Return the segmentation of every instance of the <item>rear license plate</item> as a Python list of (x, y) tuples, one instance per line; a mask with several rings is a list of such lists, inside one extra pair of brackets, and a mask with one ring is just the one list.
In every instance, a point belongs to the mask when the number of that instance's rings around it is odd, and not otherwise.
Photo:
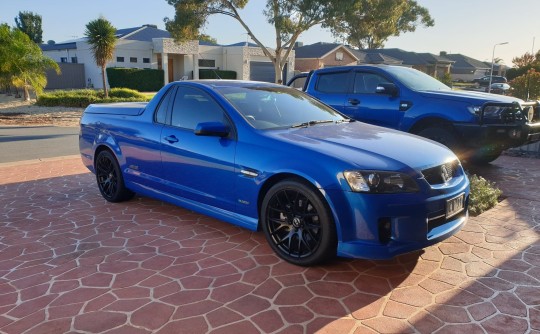
[(446, 217), (447, 219), (457, 214), (463, 210), (464, 206), (464, 194), (461, 194), (451, 199), (447, 200), (446, 207)]

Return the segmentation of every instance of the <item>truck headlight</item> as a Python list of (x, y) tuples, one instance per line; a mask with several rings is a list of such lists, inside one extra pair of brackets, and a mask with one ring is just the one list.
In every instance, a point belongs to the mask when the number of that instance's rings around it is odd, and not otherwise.
[(471, 106), (467, 107), (468, 110), (471, 114), (476, 115), (478, 116), (480, 113), (482, 106)]
[(392, 193), (415, 192), (419, 191), (417, 183), (409, 176), (405, 174), (396, 172), (376, 171), (345, 171), (344, 175), (352, 191), (357, 192), (382, 193)]

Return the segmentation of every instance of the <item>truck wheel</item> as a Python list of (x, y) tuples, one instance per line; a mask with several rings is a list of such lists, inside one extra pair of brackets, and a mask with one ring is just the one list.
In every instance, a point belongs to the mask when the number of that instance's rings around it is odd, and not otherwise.
[(432, 126), (421, 130), (416, 134), (418, 135), (432, 140), (442, 144), (446, 146), (454, 152), (457, 148), (457, 139), (455, 134), (450, 128), (442, 126)]
[(108, 202), (119, 202), (131, 199), (136, 194), (125, 187), (123, 177), (117, 161), (113, 154), (106, 150), (103, 150), (98, 154), (95, 165), (96, 177), (97, 183), (101, 194)]
[(337, 240), (335, 226), (332, 216), (323, 198), (307, 185), (294, 179), (289, 179), (278, 183), (271, 188), (265, 196), (262, 203), (261, 216), (262, 229), (271, 247), (281, 258), (296, 265), (307, 266), (316, 264), (326, 260), (336, 255)]
[(495, 160), (501, 155), (502, 151), (499, 149), (491, 149), (481, 148), (472, 153), (472, 155), (467, 160), (472, 163), (475, 164), (481, 165), (482, 164), (487, 164)]

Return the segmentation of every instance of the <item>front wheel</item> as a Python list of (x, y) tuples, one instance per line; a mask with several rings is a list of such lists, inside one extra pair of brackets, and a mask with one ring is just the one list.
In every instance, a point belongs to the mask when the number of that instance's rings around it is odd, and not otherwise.
[(502, 150), (498, 149), (492, 149), (482, 148), (473, 152), (469, 158), (467, 160), (472, 163), (481, 165), (482, 164), (487, 164), (495, 160), (502, 154)]
[(131, 199), (136, 194), (125, 187), (123, 177), (117, 161), (113, 154), (106, 150), (99, 152), (95, 163), (96, 179), (101, 194), (108, 202), (119, 202)]
[(417, 133), (418, 135), (435, 141), (444, 145), (453, 151), (457, 149), (458, 144), (457, 137), (453, 130), (451, 128), (443, 126), (431, 126), (421, 130)]
[(333, 219), (322, 196), (316, 193), (310, 186), (296, 180), (292, 179), (283, 181), (270, 188), (263, 201), (261, 214), (262, 228), (271, 247), (280, 257), (289, 262), (297, 265), (306, 266), (313, 265), (329, 259), (336, 255), (337, 240), (335, 226)]

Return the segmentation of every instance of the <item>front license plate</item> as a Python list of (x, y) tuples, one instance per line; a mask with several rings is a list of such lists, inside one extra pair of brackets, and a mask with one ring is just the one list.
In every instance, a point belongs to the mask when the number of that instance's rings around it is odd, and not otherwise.
[(461, 194), (451, 199), (447, 200), (446, 207), (446, 217), (447, 219), (457, 214), (463, 210), (464, 206), (464, 194)]

